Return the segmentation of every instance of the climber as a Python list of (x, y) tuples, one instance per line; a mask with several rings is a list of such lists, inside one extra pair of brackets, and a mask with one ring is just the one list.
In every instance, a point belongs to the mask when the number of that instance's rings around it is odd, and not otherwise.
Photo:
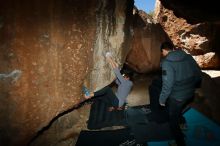
[(114, 72), (116, 76), (115, 82), (117, 85), (117, 90), (114, 94), (113, 89), (108, 86), (105, 87), (98, 91), (94, 92), (90, 92), (90, 94), (84, 94), (85, 99), (89, 99), (93, 97), (100, 97), (104, 98), (103, 100), (108, 102), (110, 105), (108, 109), (110, 111), (117, 110), (121, 110), (123, 109), (126, 102), (127, 97), (132, 89), (133, 83), (131, 80), (131, 77), (132, 73), (130, 72), (128, 72), (121, 74), (119, 70), (118, 65), (112, 58), (112, 56), (110, 52), (107, 52), (105, 56), (107, 61), (113, 69)]

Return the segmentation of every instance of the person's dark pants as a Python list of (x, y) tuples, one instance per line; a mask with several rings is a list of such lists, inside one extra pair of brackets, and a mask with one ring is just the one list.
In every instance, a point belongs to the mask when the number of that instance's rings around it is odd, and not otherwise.
[(169, 123), (171, 130), (172, 133), (178, 146), (185, 146), (184, 134), (182, 132), (179, 125), (179, 122), (182, 115), (182, 111), (185, 105), (188, 101), (188, 100), (177, 101), (174, 99), (170, 98), (168, 101), (168, 109), (169, 119)]
[[(157, 86), (151, 86), (149, 87), (150, 97), (150, 108), (153, 113), (160, 113), (160, 112), (168, 109), (165, 108), (160, 106), (159, 101), (159, 96), (161, 92), (161, 89)], [(190, 98), (190, 99), (185, 102), (184, 101), (184, 106), (182, 108), (182, 113), (180, 118), (179, 119), (179, 124), (186, 124), (186, 121), (184, 117), (183, 116), (184, 111), (185, 113), (184, 109), (188, 107), (186, 106), (191, 102), (193, 101), (193, 98)]]
[(113, 91), (112, 88), (111, 88), (108, 86), (105, 87), (99, 90), (94, 93), (94, 98), (100, 99), (106, 103), (107, 105), (115, 107), (118, 107), (119, 103), (119, 101), (117, 97)]

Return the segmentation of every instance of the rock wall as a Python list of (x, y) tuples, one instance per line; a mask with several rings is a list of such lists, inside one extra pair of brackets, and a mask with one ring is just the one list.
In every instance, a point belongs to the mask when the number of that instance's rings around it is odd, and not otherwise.
[(217, 39), (219, 36), (220, 32), (220, 28), (218, 23), (214, 22), (210, 22), (193, 24), (193, 25), (188, 23), (185, 19), (177, 17), (173, 11), (165, 8), (160, 2), (159, 0), (156, 1), (154, 20), (162, 25), (163, 28), (169, 36), (170, 38), (176, 46), (182, 48), (187, 52), (193, 55), (197, 58), (201, 58), (201, 55), (205, 57), (209, 53), (215, 53), (215, 58), (213, 59), (217, 61), (212, 61), (207, 64), (207, 63), (199, 63), (203, 69), (216, 69), (220, 67), (220, 56), (219, 58), (220, 51), (219, 49), (220, 45), (219, 41)]
[(214, 0), (205, 1), (197, 0), (160, 0), (163, 5), (167, 8), (173, 10), (176, 16), (181, 17), (185, 19), (190, 23), (197, 24), (195, 23), (206, 22), (213, 22), (220, 21), (220, 13), (218, 12), (219, 10), (218, 1)]
[(111, 83), (115, 77), (113, 72), (111, 71), (110, 67), (106, 61), (105, 56), (106, 52), (111, 52), (112, 55), (115, 61), (122, 67), (128, 52), (130, 50), (131, 38), (132, 40), (131, 33), (132, 29), (131, 24), (132, 20), (133, 0), (119, 0), (121, 1), (115, 0), (111, 1), (105, 0), (99, 0), (96, 12), (97, 27), (96, 36), (93, 57), (94, 62), (91, 74), (87, 77), (90, 82), (90, 88), (95, 91)]
[(200, 111), (214, 121), (219, 124), (220, 122), (220, 118), (219, 114), (220, 110), (219, 102), (220, 102), (219, 96), (220, 92), (219, 90), (220, 86), (220, 71), (210, 70), (205, 70), (203, 74), (203, 79), (202, 83), (201, 88), (196, 91), (196, 95), (194, 101), (192, 105), (194, 107)]
[(75, 146), (79, 135), (82, 129), (83, 130), (87, 130), (87, 121), (89, 116), (90, 110), (90, 104), (84, 104), (78, 109), (76, 109), (63, 115), (53, 122), (51, 124), (47, 130), (45, 130), (35, 138), (31, 141), (30, 146), (50, 146), (48, 145), (57, 146)]
[(193, 57), (201, 68), (206, 69), (218, 69), (220, 66), (220, 60), (219, 55), (215, 54), (217, 53), (211, 52), (209, 53), (205, 53), (207, 54), (194, 56)]
[[(85, 82), (95, 89), (103, 87), (113, 80), (113, 76), (110, 68), (106, 63), (103, 57), (104, 51), (111, 51), (117, 59), (120, 64), (125, 60), (125, 56), (129, 49), (130, 31), (129, 10), (132, 14), (133, 0), (107, 1), (109, 0), (52, 0), (48, 1), (40, 0), (9, 0), (0, 2), (0, 63), (1, 61), (0, 71), (0, 145), (15, 146), (25, 146), (34, 137), (38, 138), (37, 132), (47, 130), (43, 127), (47, 127), (55, 120), (60, 118), (58, 117), (84, 100), (82, 97), (82, 86)], [(74, 125), (61, 120), (63, 125)], [(52, 131), (59, 133), (60, 127)], [(49, 135), (52, 140), (54, 135), (53, 135)]]
[(160, 57), (161, 52), (160, 51), (160, 46), (162, 42), (169, 39), (167, 35), (159, 23), (155, 23), (152, 18), (152, 17), (147, 14), (143, 11), (135, 9), (134, 11), (134, 15), (133, 26), (134, 30), (133, 33), (132, 48), (127, 57), (126, 62), (127, 65), (136, 71), (140, 73), (146, 73), (157, 70), (159, 69)]

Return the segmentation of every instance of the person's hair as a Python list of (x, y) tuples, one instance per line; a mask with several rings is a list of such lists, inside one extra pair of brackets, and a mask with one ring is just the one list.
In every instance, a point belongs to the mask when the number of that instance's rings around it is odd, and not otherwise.
[(173, 50), (174, 48), (174, 47), (173, 43), (166, 41), (168, 42), (164, 42), (162, 43), (160, 48), (162, 52), (162, 49), (169, 50)]
[(132, 79), (133, 73), (130, 71), (122, 71), (122, 75), (129, 78), (131, 81)]

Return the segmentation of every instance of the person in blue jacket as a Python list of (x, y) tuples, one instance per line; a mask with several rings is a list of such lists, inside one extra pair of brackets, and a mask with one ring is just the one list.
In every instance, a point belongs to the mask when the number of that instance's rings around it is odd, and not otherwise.
[(188, 101), (194, 97), (194, 93), (196, 89), (200, 85), (202, 78), (202, 74), (201, 70), (196, 62), (191, 55), (190, 55), (179, 49), (178, 50), (174, 48), (174, 45), (170, 42), (165, 42), (161, 44), (161, 51), (163, 58), (161, 62), (162, 72), (162, 89), (159, 98), (159, 105), (164, 106), (168, 105), (169, 122), (170, 124), (171, 131), (175, 139), (177, 145), (180, 146), (185, 146), (185, 143), (184, 136), (179, 126), (179, 119), (181, 116), (183, 108)]
[(106, 55), (106, 58), (108, 62), (112, 68), (116, 77), (115, 82), (117, 85), (117, 89), (115, 93), (113, 91), (109, 86), (107, 86), (98, 91), (94, 92), (92, 92), (88, 95), (85, 94), (84, 96), (87, 100), (88, 99), (92, 97), (103, 97), (105, 101), (106, 101), (111, 104), (110, 105), (108, 110), (110, 111), (117, 110), (121, 110), (123, 109), (126, 102), (126, 100), (132, 88), (133, 84), (133, 83), (131, 80), (131, 78), (132, 74), (128, 72), (126, 73), (121, 74), (120, 69), (119, 71), (118, 64), (112, 59), (111, 55)]

